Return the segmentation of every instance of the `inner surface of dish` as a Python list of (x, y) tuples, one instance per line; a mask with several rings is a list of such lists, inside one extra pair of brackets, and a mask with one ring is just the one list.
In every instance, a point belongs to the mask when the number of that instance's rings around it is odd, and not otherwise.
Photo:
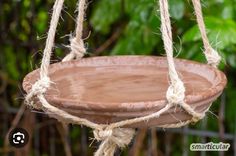
[[(169, 86), (167, 68), (160, 68), (157, 66), (145, 65), (138, 67), (134, 66), (130, 66), (124, 65), (126, 66), (100, 67), (82, 67), (73, 68), (73, 71), (69, 68), (64, 69), (57, 73), (52, 74), (51, 76), (55, 83), (54, 89), (55, 91), (53, 92), (55, 97), (73, 100), (78, 101), (82, 101), (92, 103), (97, 103), (99, 100), (99, 103), (129, 103), (136, 102), (155, 101), (165, 99), (165, 94), (168, 86)], [(186, 95), (192, 95), (200, 93), (212, 86), (211, 82), (206, 79), (205, 78), (193, 73), (185, 71), (179, 71), (186, 88)], [(69, 74), (63, 74), (65, 73), (71, 73)]]

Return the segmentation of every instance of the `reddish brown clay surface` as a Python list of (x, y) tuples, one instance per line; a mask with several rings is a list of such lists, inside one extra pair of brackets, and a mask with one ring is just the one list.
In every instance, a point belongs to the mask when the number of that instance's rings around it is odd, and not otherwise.
[[(55, 82), (47, 92), (46, 97), (51, 104), (72, 114), (83, 117), (98, 123), (108, 123), (146, 115), (159, 110), (165, 106), (166, 102), (165, 97), (167, 88), (169, 84), (168, 77), (167, 61), (165, 57), (131, 56), (117, 56), (113, 57), (96, 57), (83, 59), (79, 61), (64, 62), (57, 63), (50, 66), (50, 79)], [(208, 108), (213, 101), (220, 95), (226, 84), (226, 76), (220, 71), (207, 65), (187, 60), (175, 59), (176, 67), (178, 72), (186, 87), (186, 97), (185, 101), (193, 107), (196, 111), (201, 112)], [(172, 109), (160, 117), (149, 121), (132, 125), (131, 127), (154, 126), (165, 124), (175, 123), (181, 120), (187, 120), (191, 117), (182, 110), (178, 108), (176, 111)], [(23, 87), (27, 93), (33, 84), (39, 77), (39, 70), (35, 70), (26, 76), (23, 83)]]

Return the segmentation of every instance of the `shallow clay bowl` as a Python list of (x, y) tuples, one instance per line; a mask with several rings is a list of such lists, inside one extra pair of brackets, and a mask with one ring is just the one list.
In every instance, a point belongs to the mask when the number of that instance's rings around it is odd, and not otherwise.
[[(157, 111), (164, 107), (166, 103), (166, 91), (169, 85), (168, 74), (167, 61), (165, 57), (133, 56), (112, 56), (107, 57), (98, 57), (86, 58), (78, 61), (62, 62), (50, 65), (49, 76), (54, 83), (47, 92), (45, 96), (49, 103), (74, 115), (85, 118), (97, 123), (101, 123), (105, 124), (146, 115)], [(175, 59), (176, 68), (180, 77), (183, 81), (186, 88), (186, 95), (185, 102), (190, 105), (198, 112), (202, 112), (207, 109), (216, 98), (222, 93), (227, 81), (224, 73), (208, 65), (186, 60), (179, 59)], [(186, 112), (179, 108), (172, 108), (158, 118), (135, 124), (127, 127), (149, 127), (160, 126), (164, 124), (171, 124), (179, 122), (180, 120), (185, 121), (192, 118)], [(30, 90), (32, 85), (39, 77), (39, 70), (35, 70), (26, 76), (23, 83), (23, 87), (26, 92)]]

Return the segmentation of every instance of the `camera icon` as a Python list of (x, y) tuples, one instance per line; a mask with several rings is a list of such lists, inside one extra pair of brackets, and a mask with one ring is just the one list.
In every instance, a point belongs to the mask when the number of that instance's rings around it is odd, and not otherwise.
[(9, 134), (9, 143), (14, 147), (19, 148), (23, 147), (28, 143), (29, 137), (29, 136), (26, 130), (21, 128), (16, 128), (12, 130)]
[(25, 135), (23, 133), (19, 132), (18, 132), (14, 134), (13, 135), (13, 143), (15, 144), (19, 144), (24, 143)]

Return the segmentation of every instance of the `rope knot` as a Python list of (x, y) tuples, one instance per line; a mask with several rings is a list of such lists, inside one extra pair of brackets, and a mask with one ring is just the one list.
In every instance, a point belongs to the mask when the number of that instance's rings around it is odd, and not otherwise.
[(123, 148), (129, 144), (134, 136), (135, 130), (127, 128), (117, 128), (113, 129), (97, 130), (95, 130), (93, 131), (95, 139), (102, 142), (99, 148), (95, 154), (95, 156), (108, 156), (113, 155), (117, 147)]
[(204, 53), (205, 53), (206, 57), (207, 60), (209, 65), (211, 65), (215, 67), (217, 67), (221, 61), (221, 57), (218, 53), (217, 51), (212, 48), (207, 48), (209, 49), (206, 49)]
[(76, 38), (72, 38), (70, 41), (71, 43), (70, 47), (71, 45), (71, 53), (73, 53), (76, 57), (77, 58), (82, 58), (86, 52), (86, 51), (83, 40), (81, 39), (79, 39), (79, 42)]
[(45, 77), (47, 76), (44, 77), (40, 79), (32, 85), (31, 92), (34, 94), (32, 95), (44, 94), (50, 86), (50, 81), (49, 77)]
[(183, 82), (179, 79), (178, 79), (174, 81), (175, 82), (171, 84), (168, 89), (166, 93), (166, 97), (168, 102), (169, 103), (173, 105), (181, 105), (183, 103), (185, 96), (185, 88)]
[(74, 59), (74, 58), (79, 59), (77, 58), (82, 58), (85, 54), (86, 53), (86, 49), (84, 43), (82, 39), (79, 39), (79, 40), (75, 37), (73, 38), (71, 38), (70, 41), (70, 46), (69, 46), (71, 50), (71, 51), (67, 56), (66, 55), (62, 61), (63, 62), (70, 61)]
[(30, 102), (33, 97), (41, 94), (44, 94), (50, 86), (50, 84), (51, 82), (49, 77), (45, 76), (46, 77), (43, 77), (37, 81), (33, 84), (31, 89), (29, 93), (27, 95), (25, 99), (25, 100), (28, 105), (32, 105), (34, 103)]
[(111, 130), (95, 130), (93, 131), (95, 139), (99, 141), (104, 140), (107, 138), (111, 137), (113, 133), (113, 131)]

